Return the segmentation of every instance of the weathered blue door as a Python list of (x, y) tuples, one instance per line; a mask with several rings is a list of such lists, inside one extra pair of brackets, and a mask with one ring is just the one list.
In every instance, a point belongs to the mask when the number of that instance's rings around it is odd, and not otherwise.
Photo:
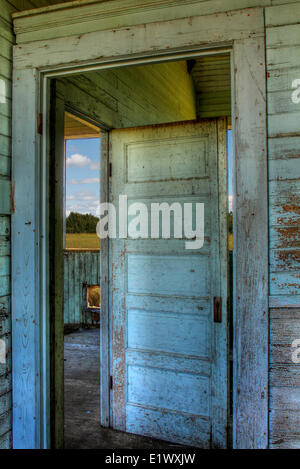
[[(129, 208), (133, 203), (144, 203), (149, 211), (149, 235), (151, 231), (151, 203), (179, 203), (184, 209), (184, 203), (192, 203), (195, 216), (195, 203), (204, 203), (204, 246), (200, 249), (186, 249), (186, 239), (174, 239), (173, 214), (171, 218), (171, 239), (163, 239), (161, 227), (158, 239), (144, 238), (134, 239), (127, 237), (110, 241), (111, 372), (113, 377), (113, 388), (111, 394), (111, 426), (116, 429), (198, 447), (225, 447), (227, 419), (227, 328), (226, 305), (227, 287), (226, 236), (226, 170), (225, 121), (213, 119), (193, 122), (111, 131), (111, 155), (112, 171), (110, 183), (110, 200), (118, 207), (119, 195), (127, 195)], [(221, 322), (214, 322), (214, 297), (222, 297), (223, 308)]]

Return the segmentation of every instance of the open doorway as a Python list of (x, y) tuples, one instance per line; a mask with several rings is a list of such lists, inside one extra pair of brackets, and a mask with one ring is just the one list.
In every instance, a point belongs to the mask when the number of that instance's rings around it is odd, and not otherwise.
[[(17, 32), (17, 46), (14, 53), (13, 146), (14, 212), (12, 216), (12, 258), (13, 388), (13, 441), (14, 447), (41, 448), (50, 446), (50, 430), (55, 432), (55, 447), (62, 446), (62, 423), (61, 369), (62, 355), (59, 342), (63, 325), (63, 316), (59, 310), (61, 299), (56, 295), (58, 284), (62, 285), (61, 270), (52, 266), (62, 257), (61, 228), (62, 196), (49, 219), (52, 207), (48, 197), (51, 190), (58, 196), (62, 186), (59, 171), (53, 171), (53, 153), (61, 150), (61, 140), (54, 138), (60, 145), (53, 149), (49, 126), (61, 124), (65, 101), (71, 101), (77, 110), (84, 108), (86, 116), (101, 119), (112, 129), (119, 129), (126, 122), (114, 119), (120, 112), (120, 104), (106, 95), (91, 96), (96, 86), (90, 87), (83, 76), (85, 72), (110, 70), (130, 65), (158, 63), (215, 54), (229, 50), (232, 60), (232, 103), (235, 145), (235, 210), (234, 303), (235, 309), (234, 328), (233, 447), (266, 447), (268, 443), (268, 339), (267, 204), (265, 45), (263, 8), (213, 15), (194, 16), (196, 11), (190, 11), (191, 16), (170, 21), (172, 14), (167, 10), (161, 21), (153, 23), (153, 11), (146, 12), (145, 23), (139, 24), (139, 16), (133, 8), (134, 16), (127, 15), (125, 21), (129, 28), (120, 27), (121, 13), (109, 19), (110, 23), (102, 22), (95, 28), (94, 20), (84, 25), (85, 33), (76, 36), (77, 25), (68, 25), (69, 30), (53, 29), (51, 35), (45, 34), (43, 25), (53, 13), (46, 11), (37, 16), (38, 29), (35, 38), (23, 34), (20, 28)], [(61, 94), (53, 116), (49, 115), (50, 87), (56, 77), (56, 84), (73, 75), (82, 80), (75, 86), (71, 86)], [(84, 90), (87, 83), (91, 97), (80, 101), (80, 92)], [(28, 24), (29, 13), (16, 20), (23, 25)], [(56, 250), (49, 255), (49, 245), (53, 246), (51, 237), (55, 239)], [(186, 120), (186, 115), (175, 119), (169, 118), (160, 122)], [(105, 425), (112, 424), (109, 412), (105, 417)], [(220, 317), (220, 303), (216, 302), (216, 317)], [(50, 378), (55, 376), (54, 387), (49, 378), (49, 364), (51, 358)], [(26, 376), (26, 386), (21, 385), (20, 376)], [(162, 85), (163, 90), (174, 90), (174, 86)], [(26, 295), (19, 295), (24, 289), (24, 278), (26, 278)], [(217, 443), (213, 433), (210, 447)], [(130, 126), (140, 114), (135, 112)], [(64, 15), (65, 11), (55, 12), (55, 16)], [(142, 79), (144, 97), (147, 88)], [(109, 388), (107, 379), (105, 386), (107, 397)], [(108, 406), (102, 406), (101, 415), (105, 412)], [(24, 116), (20, 120), (20, 107)], [(125, 343), (119, 342), (121, 350)], [(191, 181), (191, 190), (196, 186)], [(147, 125), (151, 125), (149, 114)], [(55, 416), (50, 415), (53, 407)], [(233, 18), (235, 27), (231, 28)]]
[(81, 436), (91, 428), (94, 422), (100, 422), (100, 356), (99, 352), (100, 344), (100, 334), (99, 330), (101, 301), (99, 273), (100, 265), (100, 240), (96, 233), (96, 226), (98, 221), (97, 210), (99, 205), (100, 189), (100, 175), (101, 141), (103, 130), (79, 116), (66, 111), (64, 122), (65, 152), (65, 182), (64, 245), (64, 404), (64, 421), (65, 447), (72, 447), (72, 443), (78, 435), (78, 429)]
[[(56, 94), (64, 104), (64, 110), (77, 109), (77, 114), (65, 113), (66, 208), (64, 266), (64, 282), (71, 282), (64, 292), (65, 332), (72, 332), (65, 335), (65, 447), (106, 447), (159, 448), (175, 444), (204, 447), (226, 447), (228, 439), (229, 389), (228, 331), (227, 302), (228, 289), (227, 212), (228, 208), (226, 134), (231, 111), (230, 76), (230, 55), (224, 53), (195, 59), (85, 73), (56, 80)], [(101, 240), (101, 250), (93, 254), (99, 269), (97, 278), (81, 278), (83, 273), (90, 275), (95, 265), (90, 248), (79, 243), (83, 233), (76, 233), (92, 214), (92, 194), (86, 191), (96, 178), (101, 187), (100, 202), (115, 203), (116, 231), (122, 231), (120, 200), (126, 197), (128, 222), (125, 234)], [(95, 161), (87, 149), (88, 120), (98, 123), (100, 129), (99, 160)], [(158, 230), (152, 234), (152, 205), (158, 205)], [(201, 229), (197, 231), (198, 205), (206, 212)], [(184, 211), (191, 208), (190, 232), (186, 231)], [(76, 311), (71, 320), (65, 318), (69, 305), (74, 302)], [(143, 230), (140, 215), (146, 209), (147, 236)], [(98, 164), (98, 176), (90, 177), (85, 172)], [(180, 236), (175, 235), (175, 224), (181, 216)], [(162, 231), (169, 219), (169, 237)], [(75, 184), (86, 186), (74, 193)], [(77, 196), (77, 209), (71, 208)], [(174, 206), (180, 206), (180, 214), (176, 213)], [(99, 302), (92, 298), (98, 291)], [(105, 137), (105, 148), (101, 141), (102, 133)], [(88, 116), (87, 124), (81, 116)], [(133, 204), (137, 212), (130, 211)], [(71, 174), (75, 167), (78, 174)]]

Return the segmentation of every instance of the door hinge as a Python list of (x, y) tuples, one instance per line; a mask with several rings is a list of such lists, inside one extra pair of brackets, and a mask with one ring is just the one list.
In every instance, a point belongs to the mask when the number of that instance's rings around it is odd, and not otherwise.
[(43, 133), (43, 115), (42, 113), (38, 113), (37, 116), (37, 133), (40, 135), (44, 134)]
[(112, 163), (109, 163), (109, 177), (112, 177)]
[(214, 315), (214, 322), (219, 323), (223, 322), (222, 321), (222, 299), (223, 298), (215, 296), (217, 297), (214, 297), (213, 313)]
[(110, 390), (114, 389), (113, 388), (113, 378), (114, 377), (110, 376), (110, 380), (109, 385)]

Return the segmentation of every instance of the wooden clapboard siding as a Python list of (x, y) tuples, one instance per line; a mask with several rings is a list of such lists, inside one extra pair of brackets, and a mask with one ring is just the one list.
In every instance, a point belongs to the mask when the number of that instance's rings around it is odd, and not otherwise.
[(100, 285), (100, 259), (99, 261), (100, 251), (65, 250), (64, 255), (64, 321), (65, 325), (75, 325), (90, 324), (91, 322), (89, 316), (85, 314), (84, 307), (86, 305), (85, 296), (85, 285)]
[(7, 365), (0, 364), (0, 449), (11, 448), (11, 358), (10, 297), (11, 286), (10, 281), (10, 224), (11, 202), (11, 127), (12, 105), (12, 53), (15, 40), (12, 27), (11, 14), (17, 11), (55, 4), (57, 0), (1, 0), (0, 17), (0, 79), (4, 84), (5, 90), (0, 103), (0, 340), (4, 340), (7, 345)]
[(270, 237), (270, 296), (293, 295), (298, 295), (300, 305), (300, 232), (299, 227), (300, 207), (300, 133), (299, 129), (300, 109), (300, 104), (293, 103), (291, 98), (293, 90), (292, 85), (293, 80), (300, 78), (300, 4), (299, 2), (286, 5), (280, 5), (266, 8), (267, 82), (268, 96), (267, 100), (268, 110), (269, 164), (269, 189)]
[(292, 358), (292, 349), (291, 345), (294, 340), (300, 338), (300, 308), (270, 309), (271, 324), (270, 333), (270, 426), (270, 448), (300, 448), (300, 407), (299, 403), (300, 387), (300, 364), (293, 363)]
[[(266, 21), (267, 90), (269, 153), (269, 211), (270, 233), (270, 304), (285, 306), (293, 304), (299, 308), (279, 308), (270, 310), (270, 375), (269, 388), (270, 392), (269, 411), (269, 442), (271, 448), (300, 448), (300, 365), (292, 362), (292, 341), (300, 338), (300, 165), (300, 104), (293, 103), (291, 97), (293, 91), (292, 81), (300, 78), (300, 6), (298, 2), (284, 5), (277, 5), (266, 9), (265, 15)], [(285, 3), (279, 0), (272, 3)]]
[[(116, 23), (115, 18), (119, 14), (118, 23), (119, 28), (128, 27), (139, 24), (152, 23), (158, 21), (168, 21), (174, 19), (181, 18), (185, 15), (184, 8), (184, 4), (188, 3), (189, 17), (207, 15), (226, 11), (241, 10), (245, 8), (261, 6), (270, 6), (273, 0), (202, 0), (191, 2), (188, 0), (166, 0), (162, 3), (161, 0), (142, 0), (136, 9), (136, 3), (129, 0), (125, 0), (121, 2), (108, 1), (102, 2), (93, 2), (83, 3), (74, 11), (70, 4), (69, 9), (62, 8), (50, 11), (46, 18), (41, 17), (43, 9), (40, 14), (25, 18), (16, 19), (16, 31), (21, 42), (27, 42), (58, 37), (63, 37), (73, 34), (75, 23), (77, 34), (83, 34), (88, 31), (107, 30), (115, 27)], [(157, 3), (157, 10), (153, 9), (154, 3)]]

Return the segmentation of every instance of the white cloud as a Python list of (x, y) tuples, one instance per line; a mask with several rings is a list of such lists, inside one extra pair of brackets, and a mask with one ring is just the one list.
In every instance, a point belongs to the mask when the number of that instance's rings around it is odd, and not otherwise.
[(80, 201), (76, 201), (74, 204), (70, 205), (66, 208), (66, 216), (67, 216), (72, 212), (76, 212), (84, 214), (90, 213), (96, 216), (99, 212), (98, 208), (98, 204), (97, 202), (96, 206), (94, 202), (90, 204), (86, 203), (81, 203)]
[(67, 158), (66, 163), (67, 166), (84, 167), (92, 164), (92, 161), (86, 156), (76, 153)]
[(97, 201), (98, 198), (95, 192), (87, 191), (81, 191), (76, 193), (75, 195), (76, 199), (87, 201)]
[(84, 213), (91, 213), (95, 215), (97, 214), (99, 203), (99, 196), (96, 192), (87, 190), (85, 191), (80, 191), (76, 192), (68, 197), (67, 200), (66, 215), (68, 215), (71, 211), (75, 212)]
[(66, 182), (69, 184), (89, 184), (100, 183), (100, 178), (88, 178), (86, 179), (82, 179), (80, 180), (76, 179), (72, 179)]
[(98, 162), (92, 162), (89, 167), (90, 167), (91, 170), (94, 170), (99, 171), (100, 169), (100, 163)]
[(71, 156), (66, 159), (66, 163), (67, 167), (72, 167), (70, 166), (79, 167), (86, 167), (88, 166), (90, 170), (95, 171), (99, 171), (100, 169), (100, 162), (95, 162), (93, 161), (88, 157), (84, 155), (77, 153), (72, 153)]

